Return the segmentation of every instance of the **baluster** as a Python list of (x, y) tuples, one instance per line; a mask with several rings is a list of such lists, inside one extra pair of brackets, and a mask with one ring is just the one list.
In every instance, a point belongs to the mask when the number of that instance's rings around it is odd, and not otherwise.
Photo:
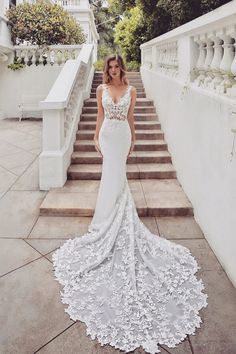
[(213, 76), (213, 79), (209, 85), (209, 88), (213, 90), (216, 90), (216, 87), (222, 82), (223, 78), (223, 77), (220, 70), (220, 64), (222, 60), (223, 54), (223, 40), (217, 35), (218, 34), (213, 32), (212, 36), (211, 34), (211, 39), (212, 39), (214, 43), (213, 47), (214, 49), (214, 54), (212, 62), (210, 68), (211, 66), (211, 72)]
[(34, 48), (32, 48), (32, 64), (35, 65), (36, 65), (36, 59), (37, 61), (36, 54), (36, 49)]
[(55, 63), (55, 50), (53, 49), (49, 49), (49, 53), (50, 63), (52, 67)]
[(227, 32), (227, 34), (228, 34), (233, 38), (234, 42), (233, 44), (234, 48), (234, 57), (231, 66), (232, 82), (232, 87), (227, 88), (227, 90), (226, 92), (228, 96), (235, 98), (236, 96), (236, 26), (234, 25), (232, 26), (231, 26)]
[(232, 87), (233, 83), (233, 81), (231, 71), (231, 67), (234, 57), (234, 44), (233, 46), (234, 39), (230, 36), (225, 33), (221, 35), (221, 37), (224, 42), (223, 46), (224, 50), (224, 52), (222, 60), (220, 64), (220, 70), (223, 76), (223, 79), (220, 85), (216, 87), (216, 92), (221, 93), (225, 93), (227, 92), (227, 88)]
[(42, 62), (44, 66), (48, 64), (48, 49), (47, 48), (43, 48), (42, 51)]
[(57, 49), (59, 50), (54, 51), (56, 52), (56, 63), (59, 67), (62, 63), (62, 59), (61, 50)]
[(18, 53), (20, 54), (18, 54), (19, 56), (19, 61), (18, 59), (19, 62), (24, 64), (25, 63), (25, 59), (26, 51), (24, 49), (20, 49)]
[(205, 72), (204, 66), (206, 55), (206, 44), (204, 39), (202, 36), (198, 36), (196, 42), (198, 43), (199, 47), (199, 53), (198, 62), (197, 60), (196, 68), (198, 72), (198, 76), (196, 80), (193, 82), (197, 84), (199, 87), (204, 80), (205, 78), (204, 72)]
[(205, 73), (206, 77), (203, 83), (203, 87), (208, 87), (209, 83), (213, 80), (213, 75), (210, 67), (213, 59), (214, 53), (213, 45), (214, 43), (210, 37), (206, 33), (206, 57), (204, 65)]
[(179, 68), (178, 55), (178, 41), (175, 42), (174, 51), (174, 58), (175, 72), (175, 76), (177, 76), (179, 72)]
[(29, 49), (28, 52), (28, 56), (27, 65), (30, 66), (33, 64), (32, 61), (33, 56), (33, 52), (32, 49)]

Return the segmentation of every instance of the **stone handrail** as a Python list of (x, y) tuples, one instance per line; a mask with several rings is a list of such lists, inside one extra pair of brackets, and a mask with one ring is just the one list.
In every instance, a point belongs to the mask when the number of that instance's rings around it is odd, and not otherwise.
[(28, 65), (62, 65), (68, 60), (77, 58), (82, 47), (82, 45), (52, 45), (41, 47), (34, 45), (26, 45), (20, 44), (22, 45), (15, 45), (14, 47), (18, 60)]
[(84, 99), (89, 97), (94, 72), (93, 61), (93, 54), (94, 46), (91, 44), (84, 44), (78, 57), (76, 60), (68, 60), (63, 67), (58, 77), (45, 100), (40, 102), (40, 106), (43, 111), (43, 145), (42, 152), (39, 158), (40, 166), (40, 190), (47, 190), (53, 187), (62, 187), (67, 179), (67, 170), (70, 164), (70, 160), (73, 149), (73, 144), (75, 140), (78, 127), (78, 123), (82, 109)]

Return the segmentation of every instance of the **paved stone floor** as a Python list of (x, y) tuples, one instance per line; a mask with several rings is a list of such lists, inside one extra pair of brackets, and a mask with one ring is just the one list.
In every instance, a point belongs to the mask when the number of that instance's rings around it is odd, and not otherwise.
[[(107, 354), (124, 353), (114, 349), (110, 346), (101, 347), (97, 341), (86, 336), (85, 327), (83, 323), (71, 321), (64, 311), (65, 306), (60, 301), (60, 286), (54, 279), (51, 258), (52, 252), (67, 239), (85, 233), (91, 219), (84, 217), (39, 217), (39, 207), (47, 193), (39, 191), (38, 174), (38, 158), (41, 148), (41, 121), (24, 120), (20, 123), (15, 120), (0, 121), (0, 277), (0, 321), (1, 325), (0, 334), (0, 354), (30, 354), (34, 353), (47, 354)], [(183, 342), (173, 349), (162, 346), (161, 353), (186, 354), (236, 354), (236, 290), (229, 280), (209, 246), (193, 217), (165, 217), (161, 218), (147, 217), (142, 219), (153, 232), (188, 247), (196, 258), (201, 268), (197, 275), (203, 279), (208, 295), (209, 306), (201, 312), (203, 323), (194, 336), (190, 336)], [(132, 353), (139, 354), (144, 354), (144, 350), (137, 349)]]

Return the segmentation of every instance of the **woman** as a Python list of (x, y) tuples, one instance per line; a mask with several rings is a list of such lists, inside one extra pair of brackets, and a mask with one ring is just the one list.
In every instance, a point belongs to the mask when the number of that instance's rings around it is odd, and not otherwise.
[(133, 150), (135, 142), (134, 109), (136, 98), (136, 89), (128, 84), (123, 58), (118, 55), (111, 55), (106, 60), (102, 84), (97, 89), (98, 116), (94, 138), (95, 148), (103, 157), (102, 174), (94, 215), (86, 234), (66, 241), (53, 255), (56, 279), (63, 285), (62, 301), (70, 306), (65, 310), (71, 319), (85, 322), (87, 326), (87, 333), (93, 339), (97, 338), (102, 345), (109, 344), (126, 352), (131, 351), (140, 346), (147, 352), (152, 354), (160, 352), (158, 344), (164, 344), (172, 348), (182, 341), (189, 334), (193, 334), (202, 321), (198, 313), (200, 309), (207, 306), (207, 295), (202, 292), (204, 288), (202, 280), (197, 280), (195, 274), (199, 268), (194, 258), (187, 248), (151, 233), (139, 218), (129, 187), (126, 175), (126, 159)]

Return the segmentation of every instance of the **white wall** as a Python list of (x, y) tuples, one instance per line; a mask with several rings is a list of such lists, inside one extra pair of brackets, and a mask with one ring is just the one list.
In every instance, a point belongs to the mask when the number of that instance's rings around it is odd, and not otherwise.
[(34, 66), (36, 65), (27, 66), (21, 70), (13, 71), (7, 68), (8, 63), (12, 63), (12, 58), (9, 58), (8, 62), (5, 62), (0, 65), (0, 119), (7, 118), (18, 117), (19, 112), (18, 107), (21, 101), (21, 95), (30, 95), (45, 94), (45, 98), (46, 97), (61, 70), (63, 66), (52, 65), (44, 65)]
[(177, 172), (177, 177), (193, 205), (195, 218), (202, 229), (210, 245), (232, 282), (236, 287), (236, 140), (234, 150), (234, 156), (231, 163), (230, 159), (234, 135), (231, 130), (235, 123), (229, 112), (232, 101), (228, 99), (202, 89), (198, 87), (192, 87), (182, 95), (183, 83), (166, 75), (142, 68), (141, 72), (147, 96), (155, 101), (158, 114), (173, 161), (174, 166)]

